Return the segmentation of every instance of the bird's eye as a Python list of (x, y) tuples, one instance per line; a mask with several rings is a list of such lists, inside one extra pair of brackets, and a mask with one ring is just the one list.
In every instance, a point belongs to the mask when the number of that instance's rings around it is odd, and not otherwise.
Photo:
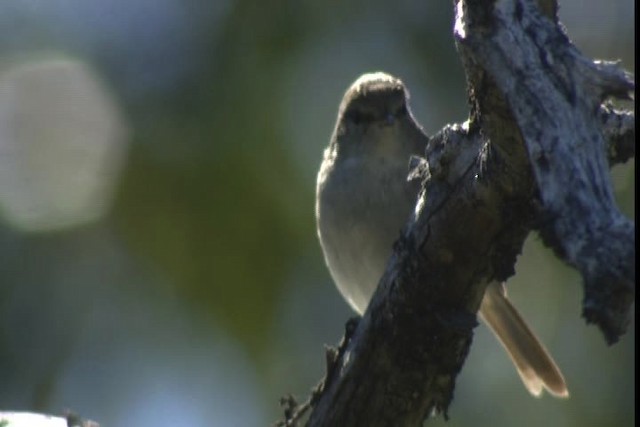
[(365, 113), (357, 109), (352, 109), (347, 111), (345, 115), (346, 119), (357, 125), (363, 123), (368, 122), (372, 122), (374, 119), (373, 115)]

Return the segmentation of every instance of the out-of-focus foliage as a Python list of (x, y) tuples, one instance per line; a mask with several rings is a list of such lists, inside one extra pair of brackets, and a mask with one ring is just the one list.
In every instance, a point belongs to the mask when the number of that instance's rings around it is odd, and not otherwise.
[[(11, 0), (0, 2), (0, 83), (21, 70), (58, 63), (74, 64), (89, 76), (55, 86), (57, 76), (44, 78), (43, 91), (29, 86), (30, 109), (14, 103), (1, 83), (0, 104), (0, 234), (0, 408), (38, 410), (61, 413), (66, 407), (106, 425), (160, 426), (165, 425), (267, 425), (279, 416), (278, 397), (291, 392), (302, 399), (324, 372), (323, 344), (336, 342), (350, 313), (332, 286), (317, 243), (313, 216), (315, 175), (344, 90), (361, 73), (380, 69), (401, 77), (410, 88), (414, 113), (430, 134), (447, 123), (464, 120), (467, 110), (464, 78), (451, 37), (453, 13), (450, 2), (408, 1), (338, 1), (280, 0), (268, 3), (245, 0)], [(577, 275), (557, 260), (531, 235), (509, 287), (511, 297), (540, 334), (566, 374), (572, 397), (566, 401), (530, 398), (498, 344), (481, 326), (457, 387), (448, 425), (492, 425), (615, 426), (634, 425), (634, 328), (615, 346), (608, 348), (599, 333), (580, 319), (581, 289)], [(621, 58), (626, 68), (634, 67), (633, 4), (630, 0), (568, 2), (561, 3), (561, 18), (574, 42), (588, 54), (605, 59)], [(33, 197), (36, 217), (46, 219), (64, 209), (64, 228), (47, 227), (47, 232), (18, 228), (3, 204), (14, 195)], [(632, 164), (613, 168), (614, 183), (623, 211), (634, 216), (634, 173)], [(106, 119), (115, 120), (116, 138), (104, 138)], [(95, 97), (76, 97), (84, 84)], [(24, 144), (12, 131), (27, 128)], [(92, 200), (88, 211), (82, 209), (79, 200)]]
[(5, 72), (0, 81), (0, 115), (4, 119), (0, 130), (0, 203), (7, 221), (17, 228), (29, 231), (43, 231), (60, 229), (95, 220), (103, 216), (112, 198), (113, 188), (124, 157), (125, 126), (113, 102), (99, 83), (98, 78), (80, 62), (57, 59), (33, 61), (23, 66), (15, 66)]

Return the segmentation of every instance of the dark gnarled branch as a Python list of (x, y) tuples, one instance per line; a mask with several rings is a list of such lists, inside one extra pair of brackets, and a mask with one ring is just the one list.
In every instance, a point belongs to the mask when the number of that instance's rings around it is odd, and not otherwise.
[(617, 164), (624, 163), (635, 156), (635, 117), (634, 113), (627, 111), (618, 111), (609, 106), (605, 105), (599, 109), (599, 116), (605, 141), (605, 148), (609, 165), (612, 166)]
[[(513, 118), (519, 137), (512, 140), (492, 136), (497, 130), (488, 131), (492, 142), (502, 152), (513, 151), (513, 144), (525, 146), (541, 207), (537, 226), (544, 241), (565, 261), (581, 272), (585, 286), (583, 313), (587, 320), (599, 326), (609, 342), (615, 342), (626, 329), (635, 292), (635, 247), (633, 222), (622, 215), (616, 206), (609, 176), (609, 163), (604, 151), (604, 134), (610, 138), (609, 158), (614, 161), (620, 158), (618, 150), (624, 147), (624, 138), (616, 138), (630, 123), (616, 125), (626, 117), (599, 106), (609, 96), (628, 97), (634, 86), (630, 78), (613, 63), (587, 60), (570, 42), (559, 26), (547, 19), (538, 12), (533, 2), (517, 1), (513, 2), (497, 2), (491, 23), (472, 19), (485, 9), (473, 1), (465, 12), (464, 2), (460, 2), (455, 34), (462, 53), (480, 66), (487, 77), (498, 90)], [(602, 130), (603, 118), (610, 118), (609, 125)]]

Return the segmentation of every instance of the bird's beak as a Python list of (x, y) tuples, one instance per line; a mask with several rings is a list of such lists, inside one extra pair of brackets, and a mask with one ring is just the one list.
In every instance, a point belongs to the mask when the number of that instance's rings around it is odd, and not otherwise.
[(394, 124), (396, 119), (394, 115), (389, 113), (390, 114), (387, 114), (384, 121), (386, 126), (390, 126)]

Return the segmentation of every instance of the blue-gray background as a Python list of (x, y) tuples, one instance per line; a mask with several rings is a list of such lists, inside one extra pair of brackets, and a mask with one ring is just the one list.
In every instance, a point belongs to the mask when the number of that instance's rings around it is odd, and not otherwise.
[[(361, 72), (383, 70), (401, 77), (411, 90), (414, 114), (430, 134), (448, 123), (466, 119), (465, 79), (452, 40), (452, 2), (280, 0), (268, 3), (249, 0), (4, 0), (0, 6), (0, 409), (33, 410), (60, 413), (67, 407), (106, 426), (265, 426), (279, 418), (278, 397), (289, 392), (303, 400), (324, 371), (323, 344), (337, 342), (350, 312), (333, 287), (316, 240), (313, 212), (315, 174), (344, 90)], [(572, 397), (568, 400), (529, 397), (503, 351), (482, 325), (478, 329), (470, 356), (458, 380), (448, 425), (563, 426), (634, 426), (634, 325), (616, 346), (607, 347), (598, 330), (580, 319), (582, 291), (578, 275), (561, 263), (531, 235), (508, 288), (512, 298), (543, 339), (565, 373)], [(634, 1), (567, 0), (561, 3), (560, 15), (574, 44), (592, 57), (618, 60), (634, 71)], [(616, 194), (624, 213), (634, 216), (633, 163), (612, 170)]]

